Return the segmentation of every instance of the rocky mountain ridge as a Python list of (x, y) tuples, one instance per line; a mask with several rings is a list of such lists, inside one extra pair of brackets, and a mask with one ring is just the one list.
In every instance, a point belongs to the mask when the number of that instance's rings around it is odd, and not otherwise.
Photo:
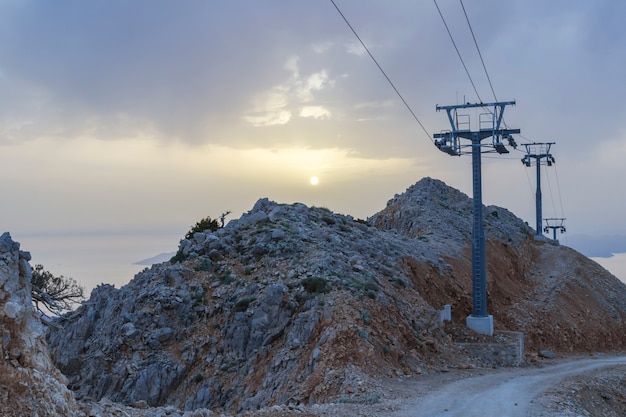
[[(379, 378), (412, 376), (484, 365), (456, 343), (462, 339), (484, 340), (466, 331), (462, 323), (471, 311), (471, 263), (470, 259), (471, 199), (437, 180), (425, 178), (389, 201), (386, 208), (365, 221), (302, 204), (280, 204), (261, 198), (248, 213), (214, 232), (204, 231), (181, 241), (175, 262), (158, 263), (136, 275), (130, 283), (118, 289), (108, 285), (98, 286), (79, 309), (59, 319), (60, 329), (51, 329), (48, 339), (51, 356), (68, 381), (69, 387), (81, 401), (112, 401), (137, 407), (166, 406), (192, 413), (235, 412), (338, 401), (365, 403), (374, 399)], [(598, 265), (574, 251), (545, 239), (535, 239), (529, 226), (505, 209), (490, 206), (484, 209), (488, 254), (488, 312), (494, 315), (496, 329), (525, 331), (527, 358), (532, 361), (539, 350), (548, 349), (563, 354), (626, 349), (626, 286)], [(453, 323), (441, 324), (438, 311), (445, 303), (452, 305)]]
[[(117, 401), (130, 404), (143, 401), (152, 406), (168, 404), (187, 410), (203, 408), (240, 411), (278, 404), (323, 402), (340, 397), (364, 395), (370, 376), (417, 374), (458, 366), (473, 366), (473, 361), (455, 342), (455, 332), (439, 324), (438, 308), (451, 303), (455, 322), (462, 322), (471, 311), (471, 267), (469, 254), (471, 199), (437, 180), (425, 178), (388, 202), (386, 208), (365, 222), (321, 208), (259, 200), (250, 211), (216, 232), (204, 231), (180, 242), (179, 255), (183, 262), (152, 265), (119, 290), (107, 285), (96, 288), (84, 306), (62, 320), (62, 330), (51, 331), (50, 342), (53, 358), (79, 397)], [(560, 353), (624, 348), (626, 309), (625, 286), (601, 268), (570, 249), (534, 239), (531, 228), (504, 208), (486, 207), (485, 227), (488, 238), (489, 311), (495, 318), (496, 328), (526, 332), (528, 350), (551, 349)], [(590, 308), (604, 325), (584, 321)], [(578, 304), (581, 293), (594, 303)]]
[[(417, 293), (405, 293), (412, 285), (407, 276), (395, 274), (394, 265), (409, 254), (404, 247), (411, 241), (403, 235), (388, 235), (375, 228), (320, 208), (309, 208), (301, 204), (280, 205), (262, 198), (248, 214), (214, 233), (196, 233), (193, 240), (183, 240), (180, 246), (186, 262), (156, 265), (138, 274), (132, 282), (118, 290), (109, 286), (97, 287), (86, 305), (62, 323), (65, 330), (51, 333), (52, 354), (78, 395), (97, 399), (104, 396), (128, 404), (142, 399), (150, 405), (161, 405), (167, 400), (184, 409), (203, 408), (240, 410), (278, 403), (323, 401), (343, 390), (355, 390), (367, 377), (361, 368), (377, 364), (369, 358), (383, 354), (393, 359), (397, 373), (421, 371), (420, 351), (432, 349), (435, 343), (428, 331), (437, 318), (437, 311), (424, 303)], [(384, 326), (398, 328), (397, 334), (385, 334)]]

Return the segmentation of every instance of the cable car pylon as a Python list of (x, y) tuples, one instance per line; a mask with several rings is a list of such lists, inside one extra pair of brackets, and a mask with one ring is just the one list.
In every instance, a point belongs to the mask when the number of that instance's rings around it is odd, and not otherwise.
[(561, 233), (565, 233), (566, 231), (565, 225), (563, 224), (566, 219), (564, 218), (547, 218), (543, 220), (546, 222), (546, 226), (544, 228), (544, 232), (548, 233), (551, 229), (553, 233), (553, 240), (557, 242), (556, 233), (557, 230), (560, 230)]
[[(495, 152), (501, 154), (510, 153), (504, 142), (515, 149), (517, 145), (511, 134), (520, 134), (520, 129), (502, 128), (503, 114), (506, 105), (515, 105), (515, 100), (506, 102), (480, 103), (468, 103), (460, 105), (442, 106), (436, 106), (436, 111), (445, 110), (452, 129), (434, 135), (436, 146), (442, 151), (453, 156), (460, 156), (471, 152), (472, 158), (473, 219), (472, 238), (472, 314), (465, 319), (467, 327), (481, 334), (493, 335), (493, 316), (487, 314), (486, 273), (486, 262), (485, 239), (483, 220), (481, 163), (481, 153), (491, 153)], [(487, 111), (479, 115), (478, 130), (471, 131), (470, 114), (458, 114), (458, 109), (483, 108)], [(488, 138), (492, 138), (490, 143), (481, 143)], [(463, 144), (462, 139), (468, 140), (470, 144)]]
[(527, 153), (521, 160), (526, 167), (531, 167), (533, 158), (535, 160), (536, 170), (536, 236), (543, 236), (542, 231), (542, 226), (543, 222), (542, 217), (542, 205), (541, 182), (541, 160), (545, 158), (545, 164), (548, 166), (552, 166), (555, 162), (555, 158), (550, 153), (551, 144), (552, 146), (556, 142), (548, 142), (544, 143), (539, 143), (523, 144), (526, 148)]

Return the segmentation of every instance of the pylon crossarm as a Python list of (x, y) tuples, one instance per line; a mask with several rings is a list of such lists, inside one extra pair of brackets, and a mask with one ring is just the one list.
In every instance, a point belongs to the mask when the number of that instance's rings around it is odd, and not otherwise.
[(502, 102), (480, 103), (468, 103), (459, 105), (455, 105), (441, 106), (437, 105), (436, 108), (437, 111), (450, 109), (450, 110), (462, 108), (488, 107), (500, 105), (504, 106), (509, 105), (514, 105), (517, 103), (514, 101), (507, 102)]
[[(481, 142), (487, 138), (492, 138), (491, 144), (487, 145), (480, 145), (481, 153), (489, 153), (496, 152), (500, 154), (510, 153), (501, 139), (508, 139), (508, 145), (514, 148), (517, 146), (511, 135), (520, 133), (520, 129), (502, 129), (503, 115), (504, 110), (507, 105), (515, 105), (515, 101), (507, 102), (479, 103), (469, 103), (458, 105), (442, 106), (436, 105), (436, 111), (445, 110), (447, 115), (451, 130), (438, 134), (434, 134), (435, 141), (435, 145), (442, 151), (454, 156), (459, 156), (466, 153), (471, 153), (466, 149), (472, 147), (472, 145), (462, 145), (460, 140), (464, 139), (469, 141), (474, 145)], [(470, 128), (469, 115), (457, 115), (458, 109), (473, 108), (479, 107), (487, 109), (491, 107), (489, 120), (490, 126), (483, 129), (481, 125), (483, 121), (479, 120), (479, 130), (473, 132)], [(466, 116), (466, 118), (459, 120), (460, 116)]]

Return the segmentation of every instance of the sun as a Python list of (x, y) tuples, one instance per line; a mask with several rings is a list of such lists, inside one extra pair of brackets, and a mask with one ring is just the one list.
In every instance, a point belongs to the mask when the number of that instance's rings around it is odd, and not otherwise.
[(319, 180), (318, 177), (314, 176), (310, 178), (310, 184), (314, 186), (318, 185), (319, 184)]

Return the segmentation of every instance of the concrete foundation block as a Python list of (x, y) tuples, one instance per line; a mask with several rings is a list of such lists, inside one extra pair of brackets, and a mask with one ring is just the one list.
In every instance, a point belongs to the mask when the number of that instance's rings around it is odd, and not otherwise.
[(492, 336), (494, 332), (493, 318), (492, 314), (484, 317), (467, 316), (466, 320), (466, 324), (468, 328), (480, 334)]

